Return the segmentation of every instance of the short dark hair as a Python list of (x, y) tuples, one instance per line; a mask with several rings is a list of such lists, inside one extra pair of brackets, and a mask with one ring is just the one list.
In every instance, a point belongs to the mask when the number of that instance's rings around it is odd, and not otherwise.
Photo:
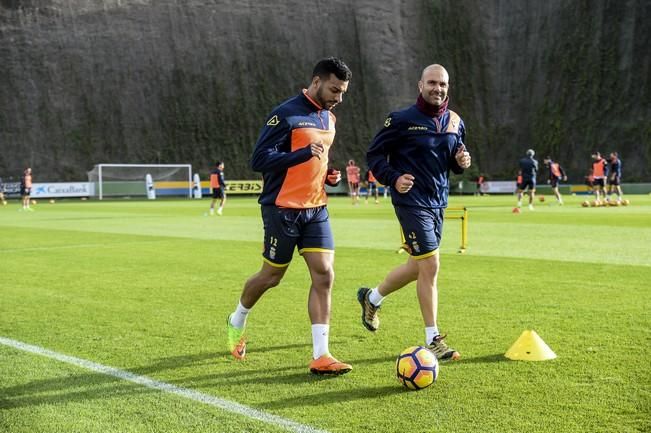
[(334, 57), (330, 57), (320, 60), (313, 69), (312, 77), (318, 76), (322, 79), (328, 79), (330, 74), (334, 74), (339, 80), (348, 81), (352, 78), (352, 73), (349, 68), (341, 59)]
[(218, 167), (218, 166), (223, 164), (223, 161), (217, 161), (215, 164), (216, 167)]

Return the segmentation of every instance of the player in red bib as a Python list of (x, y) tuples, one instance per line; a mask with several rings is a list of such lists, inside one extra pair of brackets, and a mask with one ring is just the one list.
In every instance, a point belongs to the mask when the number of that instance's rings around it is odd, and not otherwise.
[(352, 201), (353, 206), (359, 203), (360, 173), (360, 168), (356, 164), (353, 159), (349, 160), (346, 168), (346, 172), (347, 180)]
[(28, 167), (24, 171), (23, 175), (21, 177), (20, 188), (20, 192), (22, 200), (22, 210), (27, 211), (34, 211), (30, 206), (30, 198), (32, 186), (32, 169)]
[(601, 204), (601, 199), (606, 199), (606, 179), (608, 175), (608, 165), (605, 159), (601, 156), (600, 152), (594, 152), (592, 155), (592, 159), (593, 193), (598, 204)]
[(222, 215), (223, 209), (226, 199), (226, 184), (224, 180), (224, 176), (223, 172), (224, 168), (224, 163), (220, 161), (216, 163), (215, 168), (210, 175), (210, 185), (212, 192), (212, 199), (210, 207), (210, 215), (214, 215), (214, 209), (216, 201), (220, 199), (220, 203), (217, 211), (218, 215)]

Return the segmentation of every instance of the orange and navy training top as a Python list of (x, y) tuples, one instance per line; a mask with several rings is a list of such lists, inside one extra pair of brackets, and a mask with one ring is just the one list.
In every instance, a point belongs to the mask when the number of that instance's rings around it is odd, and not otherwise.
[(549, 179), (560, 179), (564, 177), (566, 175), (564, 170), (560, 165), (559, 163), (550, 160), (549, 167)]
[(21, 186), (24, 188), (32, 188), (32, 175), (25, 172), (21, 178)]
[(214, 191), (214, 189), (225, 188), (226, 184), (224, 180), (223, 171), (219, 169), (214, 169), (210, 174), (210, 186)]
[(360, 169), (358, 166), (352, 165), (346, 166), (347, 180), (350, 183), (359, 183), (360, 181)]
[(608, 173), (608, 170), (607, 163), (604, 158), (599, 158), (601, 159), (595, 160), (592, 164), (592, 174), (595, 180), (596, 179), (601, 179), (606, 177)]
[[(329, 150), (335, 138), (335, 116), (307, 95), (305, 88), (302, 93), (287, 100), (275, 108), (268, 117), (259, 137), (250, 161), (252, 170), (263, 173), (263, 190), (258, 202), (263, 205), (274, 205), (278, 207), (300, 209), (313, 208), (326, 205), (327, 199), (324, 185), (327, 172)], [(318, 158), (311, 155), (310, 143), (321, 143), (325, 150)]]

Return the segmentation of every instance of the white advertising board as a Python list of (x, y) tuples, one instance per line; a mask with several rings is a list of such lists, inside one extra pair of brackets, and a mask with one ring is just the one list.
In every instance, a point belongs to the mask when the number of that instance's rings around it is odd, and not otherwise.
[(88, 182), (71, 182), (69, 183), (35, 183), (32, 185), (31, 196), (33, 198), (68, 197), (88, 197), (92, 195), (92, 191), (93, 185)]

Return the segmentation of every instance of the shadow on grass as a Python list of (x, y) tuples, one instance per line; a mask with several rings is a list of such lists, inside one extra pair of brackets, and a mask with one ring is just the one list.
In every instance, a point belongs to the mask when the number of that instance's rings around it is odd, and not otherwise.
[(497, 354), (493, 354), (476, 357), (470, 358), (464, 358), (459, 362), (452, 362), (444, 364), (449, 366), (462, 364), (485, 363), (490, 363), (507, 362), (510, 360), (505, 357), (503, 353), (499, 353)]
[[(227, 351), (217, 351), (215, 352), (202, 352), (197, 354), (173, 356), (159, 359), (153, 364), (146, 366), (133, 368), (129, 371), (139, 374), (147, 374), (167, 370), (173, 370), (179, 368), (197, 366), (204, 364), (213, 364), (216, 359), (232, 359), (231, 354)], [(308, 344), (286, 344), (288, 345), (267, 346), (253, 349), (255, 353), (266, 353), (274, 351), (312, 347)], [(246, 366), (246, 361), (241, 362), (233, 360), (234, 363)], [(246, 347), (250, 348), (250, 345)]]
[[(176, 379), (159, 378), (158, 372), (171, 372), (185, 368), (196, 368), (200, 373), (205, 365), (211, 366), (217, 359), (231, 357), (226, 351), (219, 351), (175, 356), (158, 359), (150, 365), (125, 369), (131, 373), (144, 376), (180, 387), (188, 387), (207, 394), (218, 396), (222, 387), (257, 385), (283, 386), (325, 382), (336, 378), (336, 376), (317, 376), (309, 373), (307, 364), (277, 364), (272, 368), (264, 367), (264, 362), (240, 362), (233, 360), (232, 366), (226, 366), (226, 370), (200, 375), (191, 375)], [(93, 372), (35, 380), (8, 387), (0, 387), (0, 409), (5, 409), (52, 404), (64, 404), (68, 402), (98, 400), (123, 396), (150, 395), (159, 391), (128, 382), (115, 377)], [(366, 387), (327, 392), (314, 397), (303, 397), (289, 398), (265, 403), (260, 407), (279, 408), (290, 406), (304, 406), (333, 403), (341, 401), (364, 399), (404, 392), (399, 386), (388, 387)], [(377, 357), (350, 359), (355, 369), (360, 372), (377, 363), (393, 363), (395, 358), (392, 354)], [(309, 347), (309, 343), (262, 347), (258, 352), (266, 352)]]
[(409, 392), (402, 387), (397, 385), (396, 386), (362, 387), (326, 392), (314, 395), (305, 396), (304, 395), (280, 399), (259, 405), (260, 408), (268, 410), (283, 409), (295, 407), (316, 406), (321, 406), (356, 400), (376, 400), (379, 398)]

